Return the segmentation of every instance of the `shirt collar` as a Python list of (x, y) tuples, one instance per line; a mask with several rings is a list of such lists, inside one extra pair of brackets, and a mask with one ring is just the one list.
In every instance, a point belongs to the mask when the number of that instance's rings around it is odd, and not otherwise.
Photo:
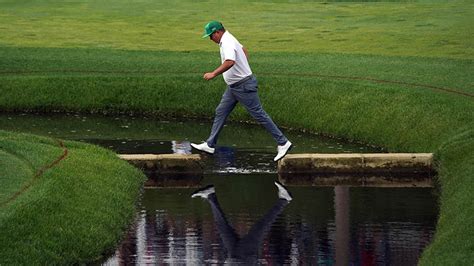
[(220, 41), (219, 46), (223, 45), (222, 44), (222, 40), (225, 38), (227, 38), (228, 33), (227, 29), (222, 36)]

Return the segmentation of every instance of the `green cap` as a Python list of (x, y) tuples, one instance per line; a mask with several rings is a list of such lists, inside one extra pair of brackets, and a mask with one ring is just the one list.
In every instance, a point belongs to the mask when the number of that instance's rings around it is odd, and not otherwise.
[(219, 30), (224, 29), (223, 25), (220, 22), (216, 21), (210, 21), (210, 22), (206, 24), (204, 28), (205, 29), (204, 36), (203, 34), (202, 38), (205, 38), (209, 36), (215, 32), (215, 31)]

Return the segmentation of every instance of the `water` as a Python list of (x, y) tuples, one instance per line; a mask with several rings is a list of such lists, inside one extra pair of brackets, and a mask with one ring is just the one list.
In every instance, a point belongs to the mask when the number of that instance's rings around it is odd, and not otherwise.
[[(199, 142), (206, 139), (210, 131), (211, 125), (207, 122), (190, 121), (186, 122), (172, 121), (159, 121), (155, 119), (145, 117), (121, 116), (109, 117), (96, 115), (58, 114), (41, 115), (37, 114), (0, 114), (0, 129), (41, 135), (96, 144), (122, 154), (132, 154), (155, 153), (159, 154), (174, 153), (191, 153), (190, 141)], [(269, 134), (258, 126), (235, 124), (227, 124), (221, 134), (215, 155), (211, 159), (207, 156), (202, 157), (206, 164), (206, 172), (239, 173), (251, 173), (255, 172), (270, 173), (276, 173), (276, 164), (272, 160), (276, 153), (276, 144)], [(349, 143), (336, 139), (320, 137), (295, 131), (288, 131), (286, 135), (295, 144), (292, 153), (339, 153), (362, 152), (379, 152), (381, 149), (355, 143)]]
[[(246, 264), (256, 263), (263, 264), (334, 264), (336, 261), (342, 265), (372, 265), (376, 264), (415, 265), (423, 249), (432, 240), (437, 214), (436, 199), (430, 188), (418, 188), (402, 189), (398, 188), (330, 187), (289, 187), (294, 199), (287, 206), (279, 206), (276, 187), (272, 184), (276, 177), (268, 174), (232, 175), (225, 176), (209, 175), (204, 178), (203, 184), (215, 184), (216, 198), (230, 226), (235, 230), (244, 247), (239, 249), (226, 246), (228, 235), (221, 227), (226, 227), (225, 223), (219, 224), (211, 208), (212, 203), (200, 198), (189, 198), (194, 189), (188, 188), (172, 188), (146, 189), (143, 198), (137, 221), (129, 232), (114, 256), (107, 261), (108, 266), (118, 263), (158, 264), (167, 263), (207, 264), (231, 261)], [(266, 215), (275, 215), (274, 220), (269, 220), (257, 230), (254, 226)], [(229, 259), (230, 253), (234, 255), (234, 260)], [(276, 213), (272, 213), (271, 208), (277, 208)]]
[[(288, 186), (294, 199), (288, 204), (278, 198), (274, 181), (279, 179), (272, 159), (275, 154), (275, 144), (269, 135), (258, 126), (232, 125), (224, 127), (216, 154), (212, 156), (204, 155), (205, 173), (200, 179), (182, 183), (177, 187), (145, 188), (135, 221), (114, 254), (102, 263), (108, 265), (131, 264), (220, 264), (227, 262), (245, 264), (306, 264), (373, 265), (378, 264), (415, 265), (422, 251), (430, 242), (434, 233), (438, 212), (436, 196), (432, 187), (417, 187), (412, 184), (397, 185), (392, 182), (389, 187), (364, 187), (342, 182), (340, 186), (312, 186), (299, 182)], [(158, 121), (154, 119), (125, 116), (112, 117), (73, 115), (0, 114), (0, 129), (37, 134), (92, 143), (111, 149), (119, 153), (193, 153), (188, 143), (205, 139), (210, 129), (210, 123), (196, 122)], [(361, 152), (381, 152), (378, 148), (290, 131), (287, 135), (296, 144), (293, 153), (313, 152), (326, 153)], [(209, 184), (215, 185), (216, 197), (209, 200), (189, 197), (194, 190)]]

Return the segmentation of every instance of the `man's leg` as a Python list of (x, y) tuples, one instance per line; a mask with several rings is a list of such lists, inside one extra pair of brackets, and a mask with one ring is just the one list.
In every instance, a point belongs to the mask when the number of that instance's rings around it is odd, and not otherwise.
[(229, 256), (233, 256), (234, 250), (236, 245), (239, 238), (237, 234), (233, 228), (229, 224), (219, 204), (215, 193), (212, 193), (207, 199), (211, 207), (212, 212), (219, 231), (219, 233), (227, 251)]
[(278, 199), (276, 203), (272, 207), (258, 222), (254, 224), (247, 234), (247, 235), (243, 237), (239, 243), (238, 250), (242, 255), (248, 256), (257, 255), (266, 234), (276, 219), (282, 212), (289, 203), (286, 199)]
[(222, 97), (221, 101), (217, 107), (215, 112), (215, 116), (213, 124), (210, 135), (206, 142), (207, 142), (208, 146), (214, 148), (217, 142), (218, 136), (224, 125), (227, 118), (236, 105), (237, 101), (234, 96), (231, 92), (228, 86)]
[(281, 131), (272, 120), (269, 116), (263, 109), (257, 93), (257, 81), (254, 77), (240, 86), (231, 90), (236, 99), (242, 104), (255, 120), (265, 127), (266, 129), (272, 136), (279, 145), (284, 145), (288, 140)]

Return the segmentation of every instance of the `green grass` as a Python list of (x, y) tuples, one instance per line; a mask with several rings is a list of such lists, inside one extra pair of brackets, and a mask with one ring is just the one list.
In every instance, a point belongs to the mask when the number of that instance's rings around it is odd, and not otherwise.
[[(473, 64), (474, 54), (473, 1), (389, 3), (316, 3), (301, 1), (297, 3), (249, 1), (210, 1), (206, 2), (174, 1), (78, 1), (67, 3), (44, 1), (0, 1), (0, 111), (37, 110), (41, 111), (122, 112), (148, 113), (163, 116), (211, 118), (224, 88), (222, 79), (210, 82), (202, 81), (202, 74), (215, 68), (219, 63), (217, 47), (209, 41), (200, 39), (203, 25), (210, 19), (219, 19), (250, 51), (250, 63), (260, 82), (260, 95), (266, 110), (278, 124), (362, 141), (383, 146), (392, 151), (409, 152), (435, 152), (441, 188), (440, 217), (435, 238), (423, 255), (420, 263), (426, 265), (465, 264), (473, 260), (473, 223), (469, 222), (474, 213), (472, 177), (474, 172), (474, 143)], [(240, 107), (231, 118), (235, 120), (252, 120)], [(19, 159), (3, 152), (2, 157), (13, 162)], [(14, 164), (27, 175), (30, 166)]]
[(468, 220), (474, 213), (474, 205), (471, 200), (473, 191), (472, 179), (474, 171), (474, 131), (472, 129), (455, 136), (441, 146), (437, 153), (439, 165), (438, 169), (442, 189), (441, 208), (435, 239), (431, 245), (426, 249), (421, 260), (421, 264), (426, 265), (466, 265), (471, 264), (474, 258), (474, 243), (472, 238), (474, 231), (474, 223)]
[[(202, 52), (136, 51), (100, 49), (17, 48), (0, 46), (0, 75), (1, 79), (18, 78), (49, 77), (53, 78), (60, 77), (136, 77), (160, 80), (166, 78), (176, 78), (178, 83), (181, 77), (194, 77), (198, 86), (209, 86), (200, 78), (204, 71), (213, 69), (219, 62), (218, 50), (211, 52)], [(389, 56), (333, 53), (257, 52), (250, 51), (250, 61), (253, 71), (260, 77), (304, 77), (309, 80), (316, 78), (323, 78), (327, 80), (345, 80), (353, 82), (360, 82), (353, 78), (371, 79), (393, 82), (401, 82), (439, 87), (474, 94), (472, 73), (474, 69), (474, 65), (470, 59), (429, 58), (425, 57), (401, 56)], [(224, 83), (219, 77), (219, 87)], [(415, 90), (424, 86), (414, 86)]]
[[(371, 56), (359, 55), (280, 53), (257, 53), (251, 55), (254, 71), (260, 80), (260, 94), (266, 109), (280, 124), (343, 137), (357, 139), (398, 149), (413, 149), (417, 146), (433, 151), (445, 140), (460, 130), (473, 124), (473, 97), (421, 86), (410, 86), (394, 83), (382, 83), (369, 80), (354, 80), (349, 77), (366, 77), (379, 80), (398, 81), (442, 88), (450, 84), (455, 91), (461, 93), (473, 93), (468, 84), (472, 83), (470, 60)], [(0, 108), (5, 111), (28, 110), (51, 111), (80, 111), (134, 112), (176, 116), (212, 117), (214, 109), (220, 99), (224, 85), (222, 78), (208, 83), (202, 79), (200, 70), (210, 69), (215, 63), (216, 54), (201, 52), (182, 53), (176, 52), (111, 51), (87, 49), (22, 49), (0, 48), (5, 63), (0, 69), (10, 73), (2, 75)], [(235, 120), (251, 120), (241, 107), (231, 116)], [(284, 74), (286, 65), (298, 74), (305, 73), (309, 75)], [(381, 137), (367, 136), (367, 130), (375, 130)], [(393, 127), (387, 126), (397, 120), (401, 126)], [(386, 143), (385, 136), (397, 136)], [(416, 131), (421, 138), (414, 138), (412, 130)], [(310, 62), (321, 62), (315, 68)], [(25, 73), (18, 73), (22, 68)]]
[(463, 58), (469, 53), (471, 60), (474, 49), (473, 18), (474, 4), (470, 1), (390, 3), (319, 3), (300, 1), (293, 3), (279, 1), (279, 3), (237, 0), (217, 1), (154, 1), (150, 0), (134, 1), (117, 0), (113, 1), (98, 1), (86, 0), (70, 2), (44, 1), (14, 1), (0, 0), (0, 45), (36, 47), (80, 47), (84, 48), (99, 47), (115, 49), (148, 50), (202, 50), (211, 51), (215, 49), (209, 42), (201, 40), (203, 25), (212, 19), (218, 19), (252, 51), (322, 52), (359, 53), (368, 54)]
[(2, 185), (0, 189), (0, 264), (10, 265), (29, 264), (72, 264), (89, 262), (100, 259), (104, 255), (113, 251), (124, 230), (132, 220), (140, 186), (144, 178), (143, 174), (126, 163), (117, 159), (115, 154), (100, 148), (80, 143), (67, 141), (65, 145), (68, 152), (66, 157), (50, 168), (48, 167), (65, 152), (54, 139), (0, 131), (0, 181)]

